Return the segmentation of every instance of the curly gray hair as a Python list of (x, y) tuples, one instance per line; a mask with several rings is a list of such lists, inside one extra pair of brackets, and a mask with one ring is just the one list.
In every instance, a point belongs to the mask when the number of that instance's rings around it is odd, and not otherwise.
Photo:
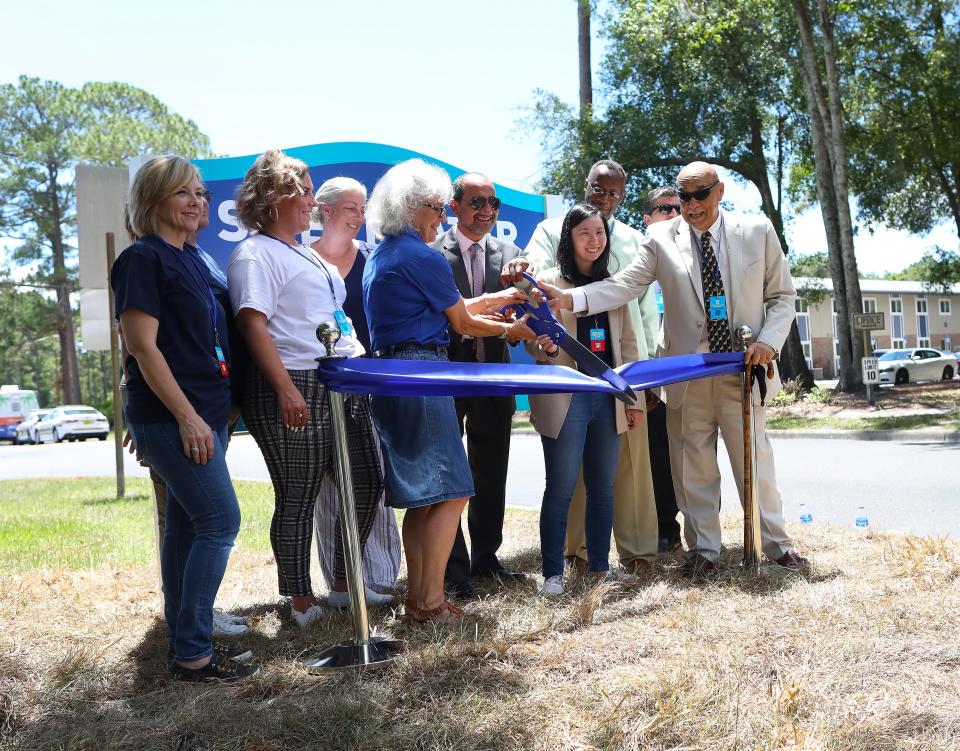
[(452, 196), (452, 188), (449, 175), (441, 168), (416, 158), (398, 164), (387, 171), (374, 187), (369, 200), (367, 210), (367, 221), (377, 235), (384, 236), (398, 235), (409, 226), (414, 212), (426, 201), (446, 204)]

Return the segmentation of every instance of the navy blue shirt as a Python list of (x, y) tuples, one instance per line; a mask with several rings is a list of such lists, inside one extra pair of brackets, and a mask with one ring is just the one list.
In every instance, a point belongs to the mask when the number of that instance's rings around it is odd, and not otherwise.
[(372, 355), (372, 351), (368, 324), (363, 301), (363, 276), (367, 257), (375, 247), (368, 244), (364, 241), (360, 241), (359, 248), (353, 265), (344, 280), (346, 295), (343, 306), (344, 311), (351, 320), (357, 338), (363, 345), (368, 355)]
[[(182, 252), (153, 235), (142, 238), (126, 249), (115, 261), (111, 274), (116, 316), (129, 309), (139, 310), (158, 320), (156, 343), (176, 381), (197, 413), (215, 431), (227, 425), (230, 405), (230, 380), (221, 374), (215, 352), (214, 311), (220, 345), (229, 364), (230, 354), (226, 312), (215, 297), (211, 300), (211, 278), (209, 270), (195, 248), (186, 244)], [(149, 388), (134, 357), (127, 357), (127, 418), (129, 422), (146, 423), (176, 421), (172, 414)]]
[(413, 343), (445, 346), (449, 345), (448, 322), (444, 311), (461, 299), (450, 265), (439, 251), (423, 243), (418, 233), (408, 228), (398, 235), (386, 237), (367, 258), (363, 279), (363, 297), (373, 350), (379, 350), (395, 344)]

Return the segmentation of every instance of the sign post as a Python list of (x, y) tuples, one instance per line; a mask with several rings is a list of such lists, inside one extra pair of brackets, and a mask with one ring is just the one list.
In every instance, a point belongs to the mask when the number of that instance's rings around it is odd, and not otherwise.
[(864, 338), (864, 352), (870, 354), (862, 358), (862, 375), (865, 387), (868, 404), (872, 406), (874, 404), (873, 387), (879, 383), (879, 376), (878, 359), (872, 356), (870, 331), (884, 329), (884, 313), (854, 313), (854, 330), (863, 332)]

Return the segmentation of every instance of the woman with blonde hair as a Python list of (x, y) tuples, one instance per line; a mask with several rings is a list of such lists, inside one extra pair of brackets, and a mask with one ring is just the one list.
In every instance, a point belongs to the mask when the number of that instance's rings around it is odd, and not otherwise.
[[(244, 419), (263, 454), (274, 486), (276, 504), (269, 535), (277, 564), (280, 594), (291, 598), (291, 618), (302, 628), (319, 618), (323, 611), (313, 592), (310, 574), (310, 554), (314, 505), (324, 477), (333, 473), (333, 438), (327, 390), (318, 377), (316, 358), (324, 352), (314, 333), (321, 322), (337, 326), (342, 334), (337, 346), (339, 353), (349, 357), (365, 353), (343, 308), (346, 291), (338, 269), (298, 239), (308, 229), (316, 203), (307, 164), (276, 149), (263, 153), (251, 166), (237, 195), (237, 216), (253, 233), (232, 252), (228, 266), (229, 290), (239, 328), (248, 345), (254, 366), (248, 376), (243, 405)], [(347, 432), (361, 545), (368, 536), (384, 484), (367, 397), (346, 395)], [(345, 606), (348, 602), (342, 540), (338, 525), (333, 587), (328, 599), (333, 606)], [(367, 600), (374, 603), (389, 602), (392, 598), (367, 589)]]
[[(351, 320), (358, 338), (371, 355), (369, 332), (362, 297), (362, 278), (367, 258), (375, 246), (356, 238), (365, 220), (367, 190), (363, 184), (350, 177), (339, 176), (325, 180), (315, 193), (317, 204), (313, 220), (322, 227), (322, 236), (310, 245), (323, 259), (337, 267), (346, 289), (344, 311)], [(363, 571), (366, 586), (375, 591), (388, 592), (394, 588), (400, 565), (400, 540), (394, 513), (378, 501), (374, 523), (363, 552)], [(321, 571), (328, 584), (332, 584), (335, 549), (334, 539), (339, 523), (339, 492), (332, 477), (324, 481), (315, 506), (315, 528)]]
[(137, 240), (119, 256), (110, 272), (117, 313), (129, 355), (126, 359), (127, 387), (126, 419), (138, 454), (166, 482), (166, 513), (161, 558), (165, 618), (172, 659), (169, 670), (174, 678), (191, 681), (234, 680), (253, 674), (257, 669), (230, 658), (250, 658), (249, 650), (229, 651), (212, 643), (213, 605), (240, 523), (239, 507), (224, 458), (230, 403), (230, 353), (225, 310), (217, 301), (208, 267), (187, 239), (197, 233), (206, 195), (195, 167), (182, 157), (168, 155), (150, 158), (136, 173), (129, 195), (129, 224)]

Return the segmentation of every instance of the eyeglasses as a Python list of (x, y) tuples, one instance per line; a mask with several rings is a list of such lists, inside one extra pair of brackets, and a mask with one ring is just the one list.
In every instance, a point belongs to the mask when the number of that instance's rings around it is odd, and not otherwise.
[(425, 201), (422, 201), (421, 204), (423, 207), (427, 207), (437, 212), (439, 218), (443, 219), (446, 215), (446, 210), (444, 206)]
[(618, 200), (622, 198), (622, 194), (617, 191), (607, 190), (602, 189), (597, 183), (588, 183), (589, 190), (592, 195), (601, 198), (608, 197), (614, 200)]
[(669, 215), (673, 212), (681, 213), (681, 207), (677, 205), (667, 204), (659, 204), (654, 206), (654, 209), (665, 215)]
[(491, 210), (496, 211), (501, 207), (502, 201), (496, 196), (487, 198), (483, 196), (475, 196), (475, 197), (466, 202), (475, 210), (480, 210), (489, 204)]
[(213, 197), (213, 193), (212, 192), (208, 190), (204, 190), (203, 193), (203, 198), (209, 203), (210, 203)]
[(695, 199), (699, 201), (706, 199), (713, 187), (720, 183), (719, 179), (714, 181), (714, 182), (707, 186), (692, 192), (688, 192), (678, 188), (677, 192), (680, 200), (685, 203), (689, 202), (691, 199)]

